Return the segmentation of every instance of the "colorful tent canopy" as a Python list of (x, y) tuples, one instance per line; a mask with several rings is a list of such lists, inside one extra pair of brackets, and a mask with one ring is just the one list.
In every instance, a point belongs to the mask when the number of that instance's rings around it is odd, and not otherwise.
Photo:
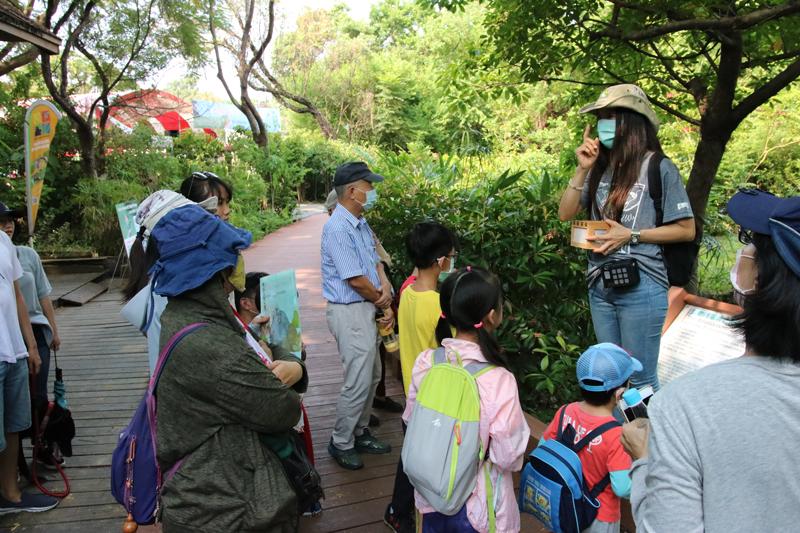
[[(234, 104), (207, 101), (192, 99), (192, 110), (195, 128), (232, 129), (238, 126), (250, 131), (250, 125), (245, 115)], [(280, 110), (276, 108), (257, 108), (268, 133), (276, 133), (281, 131)]]
[(175, 111), (170, 111), (155, 117), (161, 124), (165, 130), (174, 130), (181, 131), (185, 129), (190, 129), (190, 124), (179, 114)]

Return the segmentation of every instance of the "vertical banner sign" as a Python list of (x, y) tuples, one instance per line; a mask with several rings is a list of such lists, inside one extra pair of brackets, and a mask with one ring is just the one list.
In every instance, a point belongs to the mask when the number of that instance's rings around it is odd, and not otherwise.
[(45, 172), (50, 154), (50, 146), (56, 131), (56, 125), (61, 116), (58, 110), (49, 102), (42, 100), (38, 100), (31, 104), (27, 112), (25, 121), (24, 136), (27, 194), (27, 203), (29, 234), (33, 234)]
[(122, 233), (125, 247), (128, 257), (130, 257), (130, 252), (139, 230), (139, 226), (135, 220), (138, 203), (134, 201), (129, 201), (121, 204), (116, 204), (116, 210)]

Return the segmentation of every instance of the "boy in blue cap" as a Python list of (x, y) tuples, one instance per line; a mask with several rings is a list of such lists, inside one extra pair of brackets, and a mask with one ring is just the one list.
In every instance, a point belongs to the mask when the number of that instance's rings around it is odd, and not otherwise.
[[(632, 373), (643, 370), (641, 363), (620, 347), (611, 343), (602, 343), (590, 347), (582, 355), (577, 362), (577, 376), (581, 389), (582, 401), (568, 404), (560, 408), (539, 443), (556, 438), (558, 431), (558, 422), (563, 411), (563, 424), (573, 426), (575, 430), (575, 443), (599, 426), (615, 420), (613, 413), (617, 401), (628, 386), (628, 382)], [(597, 498), (601, 505), (595, 521), (584, 533), (618, 533), (620, 529), (620, 498), (630, 496), (631, 481), (628, 474), (631, 467), (631, 460), (620, 443), (621, 425), (608, 430), (594, 439), (578, 453), (582, 466), (584, 479), (590, 490), (603, 481), (608, 484)]]

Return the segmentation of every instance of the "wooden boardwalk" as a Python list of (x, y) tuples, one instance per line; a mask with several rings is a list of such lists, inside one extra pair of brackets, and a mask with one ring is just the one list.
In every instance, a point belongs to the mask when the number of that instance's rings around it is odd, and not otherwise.
[[(84, 306), (57, 309), (56, 315), (63, 347), (59, 354), (59, 364), (63, 367), (69, 405), (76, 421), (77, 435), (73, 442), (75, 456), (68, 459), (68, 472), (73, 493), (55, 509), (46, 513), (0, 516), (0, 532), (95, 533), (119, 533), (126, 513), (113, 499), (109, 490), (110, 460), (119, 431), (126, 426), (138, 405), (148, 381), (148, 362), (145, 338), (120, 316), (119, 284), (116, 280), (112, 289)], [(350, 472), (339, 467), (326, 451), (335, 419), (335, 410), (342, 382), (342, 366), (335, 342), (328, 330), (325, 315), (326, 304), (321, 294), (320, 237), (327, 215), (313, 215), (269, 235), (252, 246), (244, 255), (247, 270), (274, 273), (289, 269), (296, 270), (301, 311), (302, 335), (308, 347), (307, 366), (310, 380), (305, 402), (312, 432), (317, 468), (322, 477), (327, 497), (321, 515), (301, 518), (300, 533), (377, 533), (390, 530), (381, 522), (392, 492), (395, 470), (402, 446), (400, 415), (377, 411), (382, 424), (371, 431), (392, 443), (393, 451), (386, 455), (363, 455), (365, 468)], [(387, 395), (403, 403), (402, 384), (387, 372)], [(532, 533), (544, 532), (530, 516), (524, 516), (522, 531)], [(48, 486), (63, 489), (61, 482), (52, 482)], [(139, 528), (144, 533), (161, 528)]]
[[(317, 516), (302, 518), (299, 531), (303, 533), (323, 533), (343, 531), (362, 532), (388, 531), (382, 523), (384, 511), (392, 493), (395, 471), (402, 444), (400, 415), (376, 411), (382, 425), (370, 429), (392, 444), (393, 450), (390, 454), (378, 456), (363, 454), (365, 469), (350, 472), (339, 467), (326, 451), (335, 420), (335, 412), (343, 377), (342, 363), (333, 337), (329, 332), (325, 316), (326, 304), (321, 292), (320, 253), (320, 236), (328, 215), (313, 215), (267, 236), (244, 253), (247, 271), (265, 271), (271, 273), (295, 268), (298, 286), (303, 340), (307, 344), (309, 385), (304, 401), (312, 432), (317, 469), (322, 477), (327, 499), (323, 503), (324, 512)], [(402, 403), (403, 398), (402, 384), (387, 372), (387, 394)]]
[[(148, 383), (148, 358), (145, 338), (118, 314), (121, 307), (119, 294), (116, 290), (100, 296), (85, 306), (56, 309), (56, 319), (62, 344), (58, 356), (59, 365), (63, 368), (68, 402), (76, 424), (76, 437), (73, 441), (74, 456), (67, 459), (67, 471), (72, 492), (56, 509), (43, 513), (0, 516), (0, 531), (64, 533), (77, 532), (118, 533), (125, 517), (124, 509), (114, 501), (110, 493), (110, 460), (119, 432), (128, 424)], [(60, 478), (46, 486), (63, 491), (64, 486)], [(29, 486), (23, 489), (34, 493), (38, 488)], [(45, 471), (50, 479), (58, 476)]]

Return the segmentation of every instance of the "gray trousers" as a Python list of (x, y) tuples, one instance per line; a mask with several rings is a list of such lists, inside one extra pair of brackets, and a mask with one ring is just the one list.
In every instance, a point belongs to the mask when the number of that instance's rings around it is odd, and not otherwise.
[(613, 523), (600, 522), (599, 520), (595, 520), (590, 527), (581, 533), (620, 533), (620, 521)]
[(337, 406), (337, 418), (332, 435), (332, 441), (337, 448), (346, 450), (354, 447), (355, 436), (361, 436), (368, 425), (372, 404), (377, 386), (381, 377), (382, 366), (379, 356), (379, 346), (381, 338), (378, 332), (375, 317), (376, 308), (372, 302), (364, 302), (345, 304), (327, 303), (326, 316), (329, 329), (337, 341), (338, 350), (341, 355), (344, 369), (344, 380)]

